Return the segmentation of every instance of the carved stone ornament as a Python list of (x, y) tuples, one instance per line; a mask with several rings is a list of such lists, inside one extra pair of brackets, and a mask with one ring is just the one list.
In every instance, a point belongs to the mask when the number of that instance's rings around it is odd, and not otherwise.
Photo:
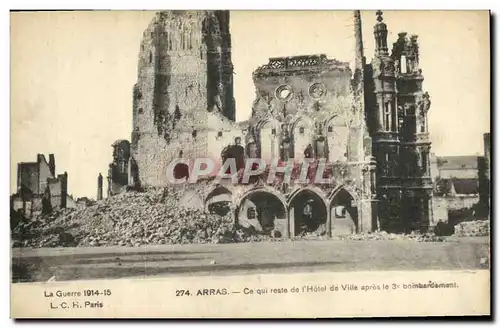
[(300, 109), (301, 107), (302, 109), (304, 102), (304, 96), (302, 91), (300, 91), (297, 95), (297, 101)]
[(422, 95), (422, 100), (419, 101), (418, 106), (420, 113), (421, 116), (425, 116), (429, 110), (431, 105), (430, 97), (428, 93), (429, 92), (425, 92), (423, 96)]
[(326, 88), (324, 84), (320, 83), (313, 83), (309, 88), (309, 94), (312, 98), (317, 99), (321, 98), (322, 97), (326, 94)]
[(395, 70), (395, 67), (393, 63), (389, 62), (384, 65), (384, 70), (385, 74), (389, 74), (390, 75), (394, 74)]
[(288, 101), (292, 98), (293, 94), (293, 89), (288, 85), (282, 85), (278, 87), (275, 92), (276, 98), (284, 102)]

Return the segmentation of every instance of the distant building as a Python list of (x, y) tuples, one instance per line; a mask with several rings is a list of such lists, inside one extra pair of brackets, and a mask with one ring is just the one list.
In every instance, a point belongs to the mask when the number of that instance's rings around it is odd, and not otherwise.
[(479, 164), (481, 161), (481, 157), (470, 155), (472, 156), (443, 156), (433, 158), (433, 162), (431, 165), (435, 167), (435, 171), (433, 171), (433, 178), (436, 195), (441, 196), (472, 195), (479, 196)]
[[(454, 212), (463, 212), (464, 216), (461, 220), (473, 215), (477, 218), (482, 218), (486, 217), (489, 211), (490, 183), (489, 177), (490, 157), (490, 133), (484, 134), (484, 156), (471, 155), (465, 156), (450, 156), (432, 157), (431, 162), (434, 186), (434, 203), (441, 202), (446, 207), (451, 216)], [(468, 209), (471, 213), (463, 211)]]
[[(108, 188), (107, 193), (108, 197), (125, 191), (129, 183), (129, 177), (130, 143), (126, 140), (121, 139), (116, 141), (112, 144), (113, 150), (113, 161), (109, 164), (108, 177), (107, 176), (108, 184)], [(98, 189), (99, 187), (99, 181), (98, 183)]]
[(17, 178), (17, 190), (15, 194), (11, 196), (11, 208), (29, 218), (39, 215), (43, 212), (48, 213), (55, 209), (72, 207), (76, 204), (68, 194), (67, 186), (68, 184), (68, 175), (66, 171), (62, 174), (56, 175), (55, 164), (55, 158), (53, 154), (49, 154), (48, 162), (43, 154), (37, 154), (37, 162), (24, 162), (18, 163)]

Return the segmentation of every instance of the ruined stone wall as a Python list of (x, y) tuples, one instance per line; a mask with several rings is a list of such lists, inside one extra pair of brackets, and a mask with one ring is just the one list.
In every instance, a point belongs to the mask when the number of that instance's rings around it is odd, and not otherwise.
[(38, 155), (39, 171), (39, 190), (41, 194), (44, 191), (47, 186), (47, 179), (51, 178), (55, 178), (52, 172), (51, 171), (49, 164), (46, 160), (45, 156), (43, 155)]
[[(348, 64), (333, 59), (329, 59), (324, 55), (313, 55), (277, 58), (270, 58), (269, 63), (258, 68), (253, 75), (256, 92), (256, 98), (253, 105), (252, 119), (255, 130), (255, 137), (262, 157), (282, 157), (283, 149), (289, 149), (289, 157), (301, 162), (305, 155), (306, 149), (310, 146), (315, 158), (324, 158), (331, 161), (364, 161), (361, 126), (363, 123), (362, 104), (356, 101), (352, 87), (352, 73)], [(282, 124), (286, 124), (286, 132), (284, 129)]]
[(50, 205), (52, 209), (61, 208), (66, 208), (68, 195), (67, 188), (67, 180), (68, 178), (67, 173), (58, 175), (56, 178), (47, 178), (47, 191), (44, 196), (48, 198)]
[(37, 163), (18, 163), (18, 189), (23, 186), (30, 190), (34, 193), (39, 193), (39, 167)]

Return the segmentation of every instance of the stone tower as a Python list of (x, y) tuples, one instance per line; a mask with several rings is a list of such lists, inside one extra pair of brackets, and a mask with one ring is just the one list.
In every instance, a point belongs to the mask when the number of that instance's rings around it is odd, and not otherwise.
[(395, 64), (395, 73), (398, 92), (398, 124), (400, 144), (400, 152), (399, 173), (401, 177), (401, 194), (402, 200), (401, 207), (402, 217), (406, 218), (403, 227), (405, 231), (420, 230), (424, 231), (435, 224), (432, 220), (432, 191), (433, 187), (431, 175), (430, 158), (430, 152), (431, 144), (429, 136), (427, 115), (431, 105), (429, 93), (423, 91), (423, 79), (422, 71), (419, 67), (419, 49), (416, 34), (408, 38), (406, 32), (398, 33), (398, 40), (394, 43), (391, 56)]
[(387, 37), (388, 33), (387, 26), (383, 21), (382, 12), (377, 10), (377, 22), (374, 27), (375, 53), (371, 63), (367, 68), (370, 81), (366, 85), (367, 89), (367, 104), (370, 108), (369, 129), (372, 137), (373, 151), (377, 164), (376, 176), (377, 194), (379, 202), (379, 228), (383, 230), (394, 231), (400, 230), (401, 222), (400, 207), (401, 203), (400, 192), (400, 183), (398, 171), (399, 151), (398, 125), (396, 84), (394, 60), (389, 55), (387, 43)]
[(169, 162), (178, 157), (181, 149), (185, 158), (207, 156), (207, 146), (208, 112), (234, 122), (235, 114), (233, 91), (233, 68), (231, 60), (231, 39), (229, 29), (229, 11), (168, 11), (157, 13), (144, 33), (140, 46), (138, 69), (138, 78), (133, 90), (133, 127), (131, 149), (133, 159), (137, 165), (135, 174), (139, 177), (141, 184), (145, 186), (163, 185), (167, 183), (166, 170)]

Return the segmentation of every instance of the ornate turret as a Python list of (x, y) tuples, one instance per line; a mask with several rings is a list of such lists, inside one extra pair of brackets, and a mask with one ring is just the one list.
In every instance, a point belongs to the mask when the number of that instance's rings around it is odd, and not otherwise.
[(383, 16), (382, 18), (383, 13), (380, 9), (376, 13), (377, 18), (377, 22), (374, 27), (374, 34), (376, 43), (375, 52), (375, 56), (384, 56), (388, 55), (387, 38), (387, 25), (383, 21)]

